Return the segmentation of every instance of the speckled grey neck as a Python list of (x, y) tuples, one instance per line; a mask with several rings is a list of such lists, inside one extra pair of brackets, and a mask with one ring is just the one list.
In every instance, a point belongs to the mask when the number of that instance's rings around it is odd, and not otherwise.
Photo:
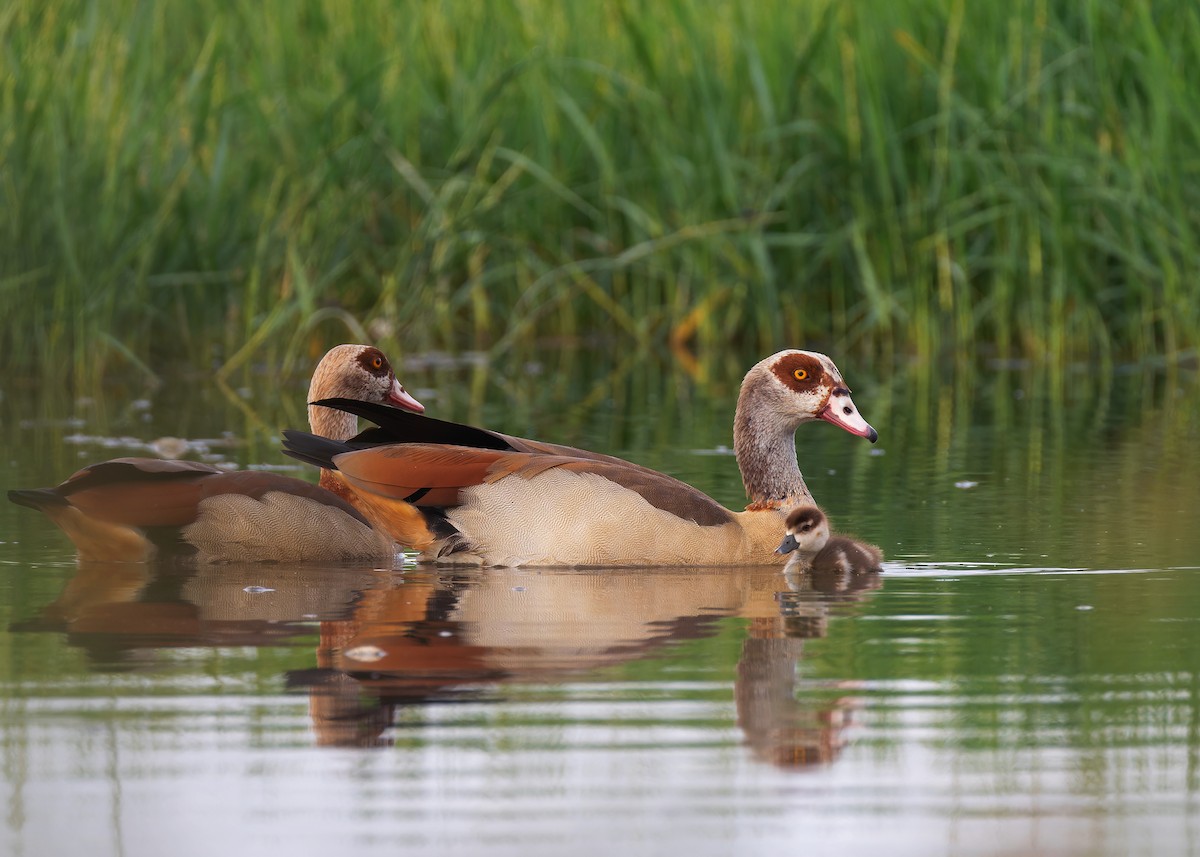
[[(319, 407), (309, 405), (308, 412), (311, 433), (336, 440), (347, 440), (355, 436), (358, 432), (358, 421), (355, 415), (327, 407)], [(325, 398), (328, 396), (317, 395), (316, 399)], [(310, 401), (314, 399), (310, 390)]]
[(785, 509), (814, 502), (797, 463), (795, 440), (795, 432), (802, 420), (788, 413), (776, 400), (786, 393), (765, 379), (748, 376), (739, 396), (734, 427), (734, 448), (746, 491), (752, 504), (777, 504)]

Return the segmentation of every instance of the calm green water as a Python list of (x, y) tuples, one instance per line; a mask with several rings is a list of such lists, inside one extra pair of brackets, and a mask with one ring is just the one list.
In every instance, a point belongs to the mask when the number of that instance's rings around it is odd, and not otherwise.
[[(800, 428), (800, 465), (835, 524), (885, 548), (886, 572), (873, 580), (785, 579), (778, 569), (495, 570), (221, 567), (192, 570), (76, 566), (65, 538), (31, 511), (0, 505), (0, 761), (4, 772), (0, 854), (13, 855), (641, 854), (1200, 854), (1200, 384), (1192, 369), (1012, 366), (932, 371), (840, 361), (861, 410), (882, 435), (876, 447), (822, 424)], [(729, 443), (735, 388), (753, 354), (687, 370), (660, 355), (571, 353), (503, 364), (410, 358), (400, 374), (436, 414), (623, 454), (687, 479), (733, 507), (743, 502)], [(89, 398), (8, 379), (0, 405), (3, 488), (54, 484), (82, 463), (132, 453), (163, 434), (207, 441), (190, 452), (254, 466), (286, 466), (275, 441), (279, 427), (303, 425), (304, 380), (251, 376), (241, 390), (221, 391), (201, 375), (173, 372), (159, 390), (114, 386)]]

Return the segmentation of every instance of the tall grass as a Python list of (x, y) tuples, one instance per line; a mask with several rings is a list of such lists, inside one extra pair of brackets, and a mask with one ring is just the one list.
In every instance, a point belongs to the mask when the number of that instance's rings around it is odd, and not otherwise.
[(125, 360), (152, 374), (163, 360), (182, 359), (232, 372), (250, 360), (281, 360), (311, 341), (367, 336), (402, 349), (483, 347), (498, 355), (534, 337), (612, 335), (642, 341), (671, 338), (711, 349), (733, 339), (765, 349), (817, 340), (870, 353), (933, 356), (976, 348), (1040, 355), (1179, 353), (1200, 341), (1200, 91), (1188, 78), (1200, 64), (1200, 9), (1185, 0), (1015, 0), (1009, 3), (921, 0), (861, 4), (816, 0), (762, 0), (745, 4), (645, 0), (359, 3), (319, 0), (169, 4), (119, 0), (9, 0), (0, 15), (0, 351), (7, 365), (59, 365), (92, 377)]

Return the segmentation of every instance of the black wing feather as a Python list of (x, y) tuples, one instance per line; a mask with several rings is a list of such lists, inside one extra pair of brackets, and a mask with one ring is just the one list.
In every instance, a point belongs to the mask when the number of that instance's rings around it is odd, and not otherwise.
[(334, 456), (356, 449), (346, 442), (334, 440), (318, 435), (296, 430), (284, 430), (284, 453), (295, 459), (323, 468), (337, 469), (332, 460)]
[(475, 427), (436, 419), (379, 403), (343, 398), (328, 398), (310, 404), (341, 410), (375, 422), (379, 428), (366, 430), (347, 442), (354, 448), (366, 448), (387, 443), (434, 443), (506, 451), (514, 449), (505, 438), (495, 433)]

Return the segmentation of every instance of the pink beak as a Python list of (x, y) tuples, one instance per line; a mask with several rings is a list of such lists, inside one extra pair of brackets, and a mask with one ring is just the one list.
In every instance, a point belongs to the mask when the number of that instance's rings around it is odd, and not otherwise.
[(407, 392), (401, 384), (394, 379), (387, 397), (388, 402), (402, 409), (417, 413), (423, 413), (425, 409), (423, 405)]
[(843, 388), (837, 388), (832, 394), (829, 403), (818, 413), (817, 417), (841, 428), (856, 436), (863, 437), (874, 443), (878, 440), (878, 435), (877, 431), (865, 421), (858, 412), (850, 396), (849, 391)]

